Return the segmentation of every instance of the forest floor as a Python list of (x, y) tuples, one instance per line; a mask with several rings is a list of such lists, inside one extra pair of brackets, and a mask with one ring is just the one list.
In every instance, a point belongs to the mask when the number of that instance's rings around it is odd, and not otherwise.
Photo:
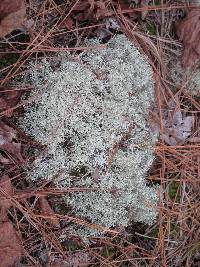
[[(0, 108), (1, 115), (0, 126), (0, 166), (1, 170), (0, 187), (0, 267), (17, 266), (64, 266), (74, 267), (83, 266), (120, 267), (131, 266), (174, 267), (184, 266), (191, 267), (200, 266), (200, 159), (200, 130), (199, 126), (200, 98), (200, 89), (198, 94), (193, 94), (187, 89), (188, 83), (182, 81), (178, 84), (171, 75), (170, 65), (176, 58), (185, 67), (192, 69), (200, 62), (200, 19), (200, 9), (194, 4), (189, 4), (185, 1), (162, 0), (158, 1), (138, 0), (29, 0), (25, 3), (17, 0), (10, 1), (2, 0), (0, 7)], [(158, 208), (159, 213), (157, 222), (149, 228), (141, 223), (133, 223), (125, 230), (105, 238), (99, 238), (91, 245), (86, 245), (79, 237), (69, 235), (68, 239), (63, 241), (59, 238), (68, 221), (76, 219), (54, 212), (54, 203), (62, 196), (63, 192), (51, 187), (48, 183), (35, 184), (26, 179), (23, 167), (27, 160), (26, 151), (34, 146), (34, 142), (16, 126), (16, 119), (23, 114), (23, 109), (20, 99), (24, 92), (28, 92), (32, 89), (28, 84), (22, 88), (12, 82), (24, 71), (24, 67), (30, 59), (53, 56), (63, 51), (68, 51), (76, 53), (85, 49), (83, 44), (85, 39), (89, 37), (102, 38), (105, 44), (116, 33), (124, 33), (149, 59), (154, 70), (156, 102), (156, 108), (151, 114), (152, 120), (160, 125), (160, 139), (155, 148), (156, 161), (149, 172), (148, 179), (153, 182), (160, 185), (162, 197), (159, 201)], [(179, 116), (178, 126), (174, 124), (173, 135), (169, 130), (166, 121), (166, 113), (173, 109), (173, 116)], [(188, 132), (187, 136), (180, 136), (180, 124), (182, 131)], [(189, 123), (186, 118), (191, 118)]]

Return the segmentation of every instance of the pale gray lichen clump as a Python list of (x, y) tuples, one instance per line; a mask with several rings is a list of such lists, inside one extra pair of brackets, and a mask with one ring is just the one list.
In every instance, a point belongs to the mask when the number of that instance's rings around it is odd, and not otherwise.
[[(81, 53), (78, 58), (68, 55), (62, 56), (62, 59), (57, 67), (51, 65), (47, 60), (43, 60), (39, 65), (32, 65), (30, 77), (34, 87), (32, 96), (36, 95), (36, 99), (25, 110), (25, 114), (21, 126), (27, 133), (46, 146), (45, 150), (33, 163), (29, 175), (33, 180), (44, 179), (53, 180), (59, 187), (88, 188), (89, 191), (68, 193), (63, 199), (75, 210), (77, 215), (86, 219), (90, 222), (108, 228), (118, 226), (127, 226), (130, 220), (152, 224), (156, 217), (157, 189), (146, 185), (146, 175), (154, 159), (153, 150), (157, 137), (150, 129), (145, 118), (148, 113), (148, 109), (154, 100), (154, 86), (151, 67), (140, 53), (127, 39), (124, 35), (118, 35), (111, 40), (105, 48)], [(84, 228), (85, 233), (97, 235), (98, 231)]]

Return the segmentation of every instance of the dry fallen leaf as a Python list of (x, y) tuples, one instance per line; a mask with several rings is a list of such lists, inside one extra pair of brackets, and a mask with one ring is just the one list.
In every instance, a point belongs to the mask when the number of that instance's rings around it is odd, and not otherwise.
[(21, 143), (17, 143), (16, 141), (17, 135), (16, 131), (14, 129), (7, 125), (2, 121), (0, 121), (0, 149), (5, 151), (5, 152), (9, 153), (10, 156), (19, 163), (21, 164), (25, 162), (25, 161), (22, 156), (21, 151)]
[(60, 26), (64, 28), (67, 28), (67, 30), (72, 30), (74, 27), (74, 23), (71, 17), (69, 15), (61, 24)]
[(25, 18), (26, 13), (26, 9), (25, 5), (24, 0), (1, 0), (0, 3), (0, 38), (1, 38), (12, 32), (14, 30), (19, 28), (22, 24)]
[(12, 187), (10, 178), (6, 175), (4, 175), (0, 180), (0, 234), (0, 266), (3, 267), (9, 267), (16, 266), (16, 265), (19, 261), (21, 257), (23, 252), (23, 248), (20, 240), (11, 222), (8, 221), (7, 210), (11, 207), (12, 203), (9, 199), (13, 194), (13, 189)]
[(17, 234), (11, 222), (5, 222), (1, 224), (0, 225), (0, 266), (3, 267), (9, 267), (16, 266), (16, 265), (19, 261), (23, 253), (23, 248), (20, 239)]
[(8, 200), (8, 195), (10, 198), (13, 194), (13, 190), (10, 178), (6, 175), (4, 175), (0, 180), (0, 222), (4, 222), (8, 220), (7, 215), (7, 210), (11, 207), (11, 203), (9, 199)]
[(164, 123), (165, 131), (163, 137), (164, 141), (169, 145), (178, 145), (183, 144), (192, 133), (193, 120), (193, 116), (187, 116), (182, 112), (180, 110), (178, 106), (177, 108), (176, 102), (172, 99), (169, 103), (169, 109), (164, 112), (163, 125)]
[[(21, 91), (17, 90), (14, 90), (10, 91), (0, 92), (0, 112), (5, 111), (7, 111), (3, 114), (7, 117), (11, 117), (13, 114), (14, 110), (12, 108), (19, 102), (21, 94)], [(9, 110), (10, 109), (12, 110)]]
[[(185, 118), (181, 112), (180, 112), (181, 116), (181, 118), (177, 124), (174, 121), (170, 126), (166, 121), (165, 128), (169, 131), (163, 135), (164, 139), (165, 142), (170, 145), (176, 145), (184, 143), (189, 136), (190, 136), (192, 132), (191, 133), (193, 122), (193, 117), (191, 116), (185, 116)], [(177, 111), (174, 113), (174, 117), (176, 117), (179, 112), (179, 111)]]
[(12, 163), (11, 162), (10, 159), (5, 158), (5, 157), (0, 154), (0, 161), (3, 165), (8, 164)]
[(141, 10), (140, 12), (136, 11), (137, 12), (129, 13), (128, 16), (129, 16), (133, 19), (138, 19), (141, 15), (142, 20), (146, 20), (145, 19), (148, 13), (148, 6), (151, 1), (152, 3), (152, 0), (129, 0), (125, 1), (123, 0), (119, 0), (119, 4), (121, 9), (124, 10), (122, 9), (128, 10), (130, 8), (141, 8)]
[(86, 20), (97, 21), (106, 17), (108, 17), (112, 15), (105, 3), (103, 1), (93, 0), (80, 0), (77, 5), (76, 4), (72, 11), (72, 17), (78, 21), (82, 21)]
[(94, 16), (96, 20), (103, 19), (103, 18), (111, 16), (112, 14), (108, 9), (106, 6), (106, 4), (102, 1), (98, 1), (97, 1), (95, 6), (94, 4)]
[(178, 24), (177, 29), (177, 35), (178, 37), (183, 43), (184, 48), (182, 56), (182, 65), (185, 67), (191, 67), (195, 65), (200, 62), (200, 8), (196, 8), (189, 11), (185, 19)]
[(38, 202), (40, 210), (40, 212), (41, 214), (49, 217), (50, 218), (46, 218), (46, 222), (47, 220), (49, 224), (54, 227), (59, 227), (60, 225), (59, 226), (59, 221), (56, 217), (54, 212), (51, 207), (48, 201), (45, 197), (43, 197), (43, 196), (39, 198)]

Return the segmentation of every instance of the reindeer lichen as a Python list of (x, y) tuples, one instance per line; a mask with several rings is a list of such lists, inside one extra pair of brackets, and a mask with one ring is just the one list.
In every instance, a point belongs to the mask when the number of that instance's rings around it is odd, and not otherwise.
[[(146, 59), (131, 43), (124, 35), (117, 35), (109, 42), (106, 47), (81, 53), (78, 57), (67, 55), (62, 55), (59, 64), (53, 66), (49, 60), (42, 60), (39, 64), (31, 66), (30, 78), (34, 88), (30, 97), (35, 98), (31, 104), (25, 108), (24, 118), (20, 123), (25, 132), (47, 147), (32, 164), (28, 173), (32, 180), (45, 179), (52, 181), (59, 187), (68, 188), (72, 187), (83, 188), (87, 190), (66, 194), (64, 198), (67, 204), (73, 207), (79, 217), (86, 219), (90, 222), (107, 228), (119, 226), (127, 226), (131, 220), (152, 224), (156, 218), (157, 190), (154, 186), (147, 186), (146, 175), (154, 159), (153, 150), (157, 137), (151, 130), (146, 120), (149, 108), (154, 99), (154, 85), (152, 75), (152, 70)], [(99, 231), (89, 231), (84, 227), (86, 233), (90, 235), (99, 233)], [(80, 233), (83, 228), (79, 227)]]

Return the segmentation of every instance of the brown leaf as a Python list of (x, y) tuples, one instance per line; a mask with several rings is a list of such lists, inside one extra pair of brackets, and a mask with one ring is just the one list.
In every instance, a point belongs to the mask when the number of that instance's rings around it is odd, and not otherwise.
[(0, 180), (0, 187), (2, 192), (3, 190), (3, 193), (0, 192), (0, 207), (6, 207), (4, 208), (9, 209), (11, 205), (11, 203), (9, 199), (4, 195), (7, 195), (11, 197), (12, 195), (13, 197), (13, 188), (11, 182), (11, 180), (8, 175), (4, 175)]
[(43, 196), (39, 198), (38, 203), (40, 208), (41, 214), (49, 217), (50, 218), (46, 218), (46, 219), (51, 226), (55, 227), (59, 227), (59, 221), (56, 217), (54, 212), (49, 204), (48, 200), (44, 197)]
[(190, 10), (185, 19), (178, 24), (177, 29), (177, 35), (178, 37), (183, 43), (184, 48), (182, 56), (182, 65), (185, 67), (191, 67), (195, 65), (200, 62), (200, 8), (197, 8)]
[(13, 226), (10, 222), (5, 222), (1, 224), (0, 225), (0, 266), (3, 267), (9, 267), (16, 266), (16, 265), (19, 261), (23, 253), (23, 248), (20, 239), (17, 234), (16, 231)]
[(94, 0), (90, 0), (84, 1), (86, 0), (82, 0), (73, 8), (72, 13), (72, 15), (76, 20), (81, 21), (86, 20), (97, 21), (106, 17), (111, 16), (111, 12), (108, 9), (106, 5), (103, 1)]
[(112, 14), (108, 9), (103, 1), (99, 1), (98, 3), (97, 1), (95, 8), (96, 6), (96, 12), (94, 14), (96, 20), (103, 19), (103, 18), (111, 16)]
[[(12, 91), (0, 92), (0, 111), (4, 111), (13, 107), (18, 103), (20, 99), (21, 93), (19, 90), (10, 90)], [(13, 115), (14, 111), (14, 110), (11, 109), (10, 111), (8, 110), (9, 111), (5, 114), (6, 116), (7, 117), (11, 117)]]
[(0, 180), (0, 234), (0, 266), (3, 267), (8, 267), (15, 266), (15, 265), (19, 260), (22, 255), (23, 250), (21, 242), (12, 224), (8, 221), (7, 210), (11, 207), (12, 203), (9, 199), (13, 194), (13, 190), (10, 178), (6, 175), (4, 175)]
[(7, 125), (2, 121), (0, 121), (0, 148), (1, 150), (5, 150), (7, 152), (16, 160), (20, 163), (24, 163), (25, 161), (22, 156), (21, 151), (21, 144), (16, 142), (15, 140), (17, 136), (16, 132), (14, 129)]
[(13, 1), (7, 0), (1, 0), (0, 3), (0, 38), (1, 38), (5, 36), (14, 30), (20, 27), (22, 24), (25, 18), (26, 13), (26, 9), (25, 5), (24, 0), (11, 0)]
[[(116, 8), (118, 14), (119, 12), (119, 14), (124, 11), (128, 11), (129, 9), (131, 10), (132, 8), (130, 7), (130, 3), (126, 2), (123, 0), (119, 0), (117, 7)], [(126, 14), (124, 14), (133, 20), (135, 20), (139, 18), (139, 12), (129, 12)]]
[(177, 106), (177, 104), (174, 100), (174, 99), (171, 99), (168, 104), (168, 107), (163, 114), (163, 122), (165, 129), (163, 136), (164, 141), (169, 145), (180, 145), (184, 143), (192, 133), (193, 121), (193, 117), (191, 116), (186, 115), (186, 113), (181, 111), (180, 110), (179, 106)]
[(71, 13), (71, 15), (75, 20), (79, 21), (83, 21), (87, 19), (88, 15), (88, 10), (90, 10), (90, 6), (89, 2), (84, 0), (80, 0), (74, 7)]
[(0, 221), (6, 221), (8, 220), (7, 215), (7, 211), (11, 206), (11, 202), (8, 198), (8, 195), (10, 198), (13, 194), (13, 190), (10, 178), (6, 175), (4, 175), (0, 180)]
[(16, 131), (12, 128), (7, 125), (2, 121), (0, 121), (0, 146), (7, 143), (12, 141), (13, 138), (16, 138)]
[(1, 110), (6, 109), (8, 108), (7, 101), (2, 97), (0, 97), (0, 108)]
[(74, 27), (74, 23), (71, 17), (69, 16), (62, 22), (61, 27), (65, 27), (66, 28), (69, 30), (73, 29)]
[(10, 159), (8, 159), (4, 157), (0, 154), (0, 162), (3, 164), (10, 164), (11, 163)]
[(84, 0), (80, 0), (75, 6), (72, 11), (72, 12), (75, 11), (82, 11), (89, 10), (87, 9), (91, 7), (90, 6), (89, 2)]

